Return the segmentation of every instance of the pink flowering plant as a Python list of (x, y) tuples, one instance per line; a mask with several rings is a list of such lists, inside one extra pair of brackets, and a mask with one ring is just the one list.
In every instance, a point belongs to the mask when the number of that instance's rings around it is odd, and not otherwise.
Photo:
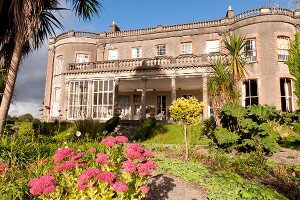
[[(101, 143), (105, 148), (90, 147), (86, 152), (82, 151), (76, 152), (71, 148), (59, 148), (53, 157), (53, 161), (49, 161), (47, 168), (34, 172), (35, 177), (27, 183), (30, 195), (42, 199), (103, 199), (107, 200), (112, 199), (142, 199), (148, 193), (149, 189), (147, 183), (152, 171), (157, 167), (156, 163), (150, 160), (155, 156), (152, 153), (146, 150), (138, 144), (127, 144), (128, 139), (122, 136), (104, 138)], [(31, 163), (27, 166), (33, 170), (38, 167), (38, 163)]]

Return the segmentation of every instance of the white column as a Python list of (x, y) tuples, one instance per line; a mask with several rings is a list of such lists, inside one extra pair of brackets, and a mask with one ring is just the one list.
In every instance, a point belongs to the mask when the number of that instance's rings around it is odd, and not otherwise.
[(146, 87), (147, 79), (142, 79), (142, 89), (141, 102), (142, 100), (141, 104), (142, 106), (141, 115), (141, 119), (143, 119), (141, 120), (146, 119)]
[(92, 109), (93, 101), (92, 103), (93, 99), (93, 82), (94, 81), (90, 80), (88, 82), (88, 92), (89, 90), (88, 95), (88, 109), (87, 118), (91, 118), (93, 117), (92, 114)]
[(208, 111), (209, 107), (209, 99), (208, 95), (207, 80), (207, 76), (205, 75), (203, 76), (202, 77), (202, 100), (204, 104), (203, 113), (203, 119), (207, 119), (209, 117), (208, 115), (209, 109)]
[(176, 77), (174, 76), (172, 76), (171, 81), (171, 90), (172, 88), (171, 95), (171, 103), (176, 100)]

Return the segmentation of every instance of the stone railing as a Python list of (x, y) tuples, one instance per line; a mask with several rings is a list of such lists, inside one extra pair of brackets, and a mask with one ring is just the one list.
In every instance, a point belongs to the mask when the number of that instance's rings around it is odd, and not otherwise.
[(232, 23), (251, 17), (263, 15), (283, 15), (293, 17), (295, 18), (300, 16), (299, 11), (292, 11), (287, 9), (281, 8), (275, 8), (263, 7), (258, 9), (254, 9), (240, 13), (236, 15), (232, 18), (224, 18), (219, 20), (215, 20), (202, 22), (191, 23), (175, 25), (167, 26), (162, 26), (160, 25), (156, 27), (152, 28), (140, 29), (123, 31), (115, 32), (107, 32), (109, 33), (103, 32), (98, 34), (89, 32), (71, 31), (59, 35), (54, 39), (57, 41), (64, 38), (73, 37), (78, 37), (99, 38), (97, 37), (103, 38), (107, 38), (120, 37), (138, 35), (148, 34), (162, 32), (167, 32), (171, 31), (184, 30), (202, 28), (213, 27), (222, 25), (226, 25)]
[(126, 70), (132, 70), (152, 68), (157, 68), (157, 69), (173, 67), (179, 67), (202, 66), (209, 66), (211, 61), (216, 58), (221, 56), (215, 55), (183, 55), (175, 58), (171, 57), (145, 58), (146, 59), (128, 59), (124, 60), (104, 61), (93, 62), (83, 63), (73, 63), (68, 65), (64, 73), (72, 73), (95, 72), (108, 71), (121, 70), (119, 71)]

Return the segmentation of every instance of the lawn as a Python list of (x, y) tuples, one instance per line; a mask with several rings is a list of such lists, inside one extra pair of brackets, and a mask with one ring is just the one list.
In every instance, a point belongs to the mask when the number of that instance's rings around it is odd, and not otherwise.
[[(142, 143), (149, 144), (184, 144), (184, 140), (183, 127), (182, 125), (171, 124), (167, 123), (159, 123), (154, 129), (152, 133), (149, 138), (145, 141)], [(201, 128), (201, 123), (200, 125), (190, 126), (187, 127), (188, 136), (188, 140), (190, 144), (199, 145), (208, 145), (209, 141), (206, 137), (202, 137)]]

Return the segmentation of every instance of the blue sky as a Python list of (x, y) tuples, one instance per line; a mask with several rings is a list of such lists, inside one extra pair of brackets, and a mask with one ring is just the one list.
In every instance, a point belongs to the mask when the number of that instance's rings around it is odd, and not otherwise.
[[(136, 29), (152, 27), (159, 25), (169, 25), (219, 19), (225, 16), (227, 8), (231, 5), (237, 14), (244, 11), (261, 7), (266, 4), (272, 6), (279, 1), (281, 7), (295, 9), (287, 4), (287, 0), (275, 1), (277, 0), (217, 0), (213, 1), (195, 0), (131, 0), (102, 0), (102, 9), (99, 16), (93, 18), (91, 22), (85, 22), (79, 21), (75, 18), (73, 13), (69, 11), (63, 12), (61, 20), (65, 28), (64, 30), (57, 30), (57, 34), (73, 29), (77, 30), (93, 32), (99, 32), (108, 31), (112, 21), (117, 22), (121, 30)], [(48, 45), (46, 42), (40, 49), (30, 54), (24, 61), (18, 75), (15, 94), (12, 105), (9, 112), (12, 115), (20, 115), (26, 113), (30, 113), (39, 118), (40, 113), (38, 110), (42, 108), (42, 104), (44, 96), (45, 79), (46, 75), (48, 49)]]

